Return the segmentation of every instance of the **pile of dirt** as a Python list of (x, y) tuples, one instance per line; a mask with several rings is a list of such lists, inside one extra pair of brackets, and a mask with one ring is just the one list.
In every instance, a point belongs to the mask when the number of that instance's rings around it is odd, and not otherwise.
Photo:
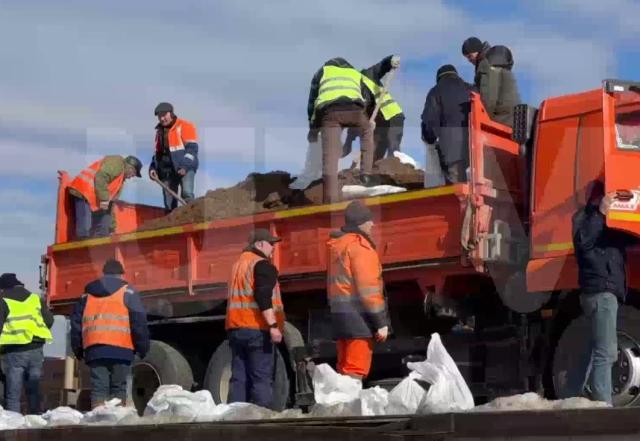
[[(146, 222), (139, 230), (144, 231), (192, 223), (197, 223), (294, 207), (322, 204), (322, 180), (313, 181), (305, 190), (292, 190), (288, 187), (294, 180), (289, 173), (282, 171), (276, 171), (263, 174), (257, 173), (249, 174), (246, 179), (232, 187), (210, 190), (202, 197), (196, 199), (188, 205), (179, 207), (166, 216)], [(397, 158), (385, 158), (375, 164), (373, 170), (374, 184), (400, 186), (409, 189), (423, 188), (424, 172), (402, 163)], [(340, 186), (360, 184), (359, 169), (347, 169), (339, 173)]]

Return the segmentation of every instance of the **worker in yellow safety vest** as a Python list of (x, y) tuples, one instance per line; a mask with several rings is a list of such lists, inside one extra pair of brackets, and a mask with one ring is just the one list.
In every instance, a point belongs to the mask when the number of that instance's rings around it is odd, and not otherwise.
[(322, 152), (323, 202), (329, 203), (340, 199), (340, 189), (338, 185), (338, 164), (342, 151), (342, 146), (340, 138), (342, 129), (350, 127), (359, 129), (361, 136), (361, 174), (363, 183), (368, 184), (373, 164), (373, 131), (365, 112), (365, 99), (363, 93), (364, 86), (362, 74), (354, 69), (352, 65), (342, 58), (335, 58), (328, 61), (317, 71), (312, 80), (308, 104), (309, 129), (308, 142), (316, 142), (321, 132)]
[[(361, 70), (365, 87), (366, 111), (368, 118), (372, 115), (377, 103), (380, 106), (375, 118), (375, 129), (373, 135), (375, 148), (374, 153), (374, 163), (386, 156), (392, 156), (394, 151), (399, 151), (403, 135), (405, 116), (401, 107), (394, 99), (388, 90), (383, 92), (382, 79), (393, 69), (400, 68), (400, 57), (396, 55), (391, 55), (386, 57), (378, 63), (366, 69)], [(350, 128), (343, 146), (342, 157), (346, 157), (352, 151), (352, 143), (359, 134), (358, 129)]]
[(24, 382), (26, 379), (27, 409), (29, 414), (37, 414), (41, 412), (40, 382), (42, 375), (42, 369), (44, 360), (43, 345), (53, 339), (50, 329), (54, 321), (53, 316), (40, 296), (26, 289), (13, 272), (0, 275), (0, 351), (2, 355), (2, 369), (5, 376), (5, 409), (16, 412), (21, 412), (21, 396)]

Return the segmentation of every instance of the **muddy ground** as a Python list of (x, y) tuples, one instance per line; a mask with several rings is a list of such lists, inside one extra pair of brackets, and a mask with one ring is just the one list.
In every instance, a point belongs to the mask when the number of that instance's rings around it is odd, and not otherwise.
[[(322, 204), (322, 180), (313, 181), (305, 190), (290, 190), (289, 185), (294, 180), (288, 172), (276, 171), (264, 174), (252, 173), (243, 181), (232, 187), (210, 190), (206, 194), (187, 205), (179, 207), (168, 215), (145, 223), (139, 230), (149, 230), (192, 223), (196, 223), (294, 207)], [(377, 184), (400, 186), (410, 190), (423, 187), (424, 172), (402, 163), (397, 158), (384, 158), (374, 165), (373, 173)], [(340, 185), (360, 185), (359, 170), (342, 170), (339, 174)]]

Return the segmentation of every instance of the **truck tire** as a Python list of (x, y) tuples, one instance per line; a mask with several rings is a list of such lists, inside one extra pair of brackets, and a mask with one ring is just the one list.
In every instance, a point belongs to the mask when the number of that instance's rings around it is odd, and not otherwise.
[[(620, 306), (618, 314), (617, 332), (618, 336), (618, 360), (614, 365), (612, 371), (613, 403), (615, 407), (640, 406), (640, 311), (630, 306)], [(566, 390), (567, 374), (574, 366), (577, 353), (582, 353), (587, 345), (587, 337), (590, 331), (583, 315), (572, 321), (565, 330), (557, 345), (553, 362), (553, 377), (555, 390), (558, 398), (569, 398), (570, 393)]]
[[(204, 388), (210, 391), (216, 404), (227, 402), (229, 390), (229, 382), (231, 378), (231, 362), (232, 358), (231, 351), (228, 340), (224, 340), (218, 347), (211, 357), (206, 372), (204, 382)], [(286, 408), (289, 392), (289, 379), (286, 372), (285, 361), (280, 352), (281, 351), (277, 351), (275, 379), (274, 380), (274, 391), (271, 409), (277, 411), (281, 411)]]
[(147, 403), (160, 385), (178, 385), (189, 392), (192, 388), (194, 380), (190, 365), (180, 352), (168, 344), (161, 341), (152, 340), (148, 354), (142, 359), (136, 359), (133, 366), (132, 396), (135, 406), (139, 413), (143, 413)]

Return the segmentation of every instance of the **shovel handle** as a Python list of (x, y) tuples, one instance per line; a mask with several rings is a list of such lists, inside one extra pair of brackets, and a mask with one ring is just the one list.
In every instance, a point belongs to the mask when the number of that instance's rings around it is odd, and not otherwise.
[(151, 177), (151, 180), (155, 182), (159, 185), (179, 202), (184, 205), (187, 205), (186, 201), (183, 199), (168, 186), (162, 182), (157, 178), (155, 178)]

